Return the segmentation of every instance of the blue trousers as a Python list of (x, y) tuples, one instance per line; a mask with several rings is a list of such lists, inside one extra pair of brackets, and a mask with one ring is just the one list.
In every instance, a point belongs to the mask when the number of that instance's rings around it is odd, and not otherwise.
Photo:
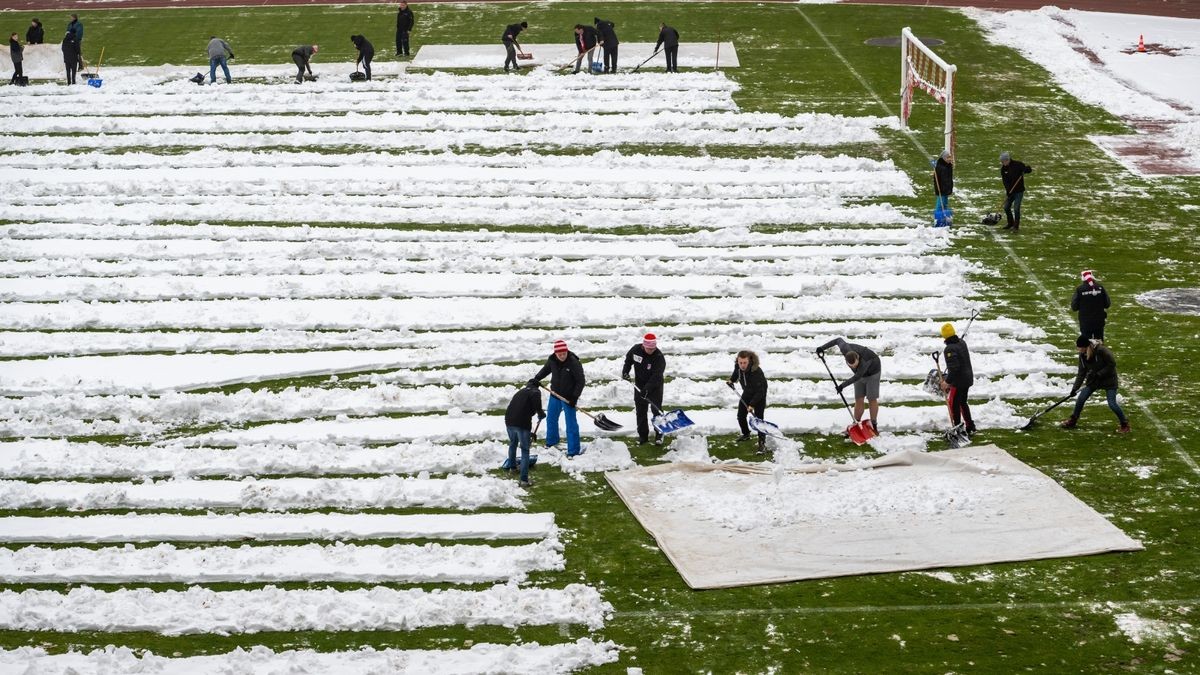
[(552, 447), (560, 441), (558, 421), (560, 414), (565, 414), (567, 445), (567, 456), (574, 456), (580, 454), (580, 437), (576, 409), (564, 403), (557, 398), (552, 396), (548, 399), (547, 410), (547, 427), (545, 437), (546, 447)]
[(218, 65), (221, 67), (225, 79), (227, 83), (231, 83), (231, 76), (227, 64), (227, 57), (221, 56), (223, 57), (210, 57), (210, 83), (215, 83), (216, 79), (216, 69)]
[(521, 450), (520, 469), (520, 481), (528, 481), (529, 452), (531, 441), (531, 430), (511, 426), (507, 426), (507, 430), (509, 442), (508, 451), (508, 460), (510, 466), (517, 466), (516, 457), (516, 450), (519, 444)]
[[(1108, 406), (1116, 415), (1122, 424), (1127, 423), (1127, 419), (1116, 398), (1117, 388), (1105, 389)], [(1072, 416), (1078, 418), (1083, 410), (1084, 405), (1094, 390), (1085, 386), (1080, 390)]]

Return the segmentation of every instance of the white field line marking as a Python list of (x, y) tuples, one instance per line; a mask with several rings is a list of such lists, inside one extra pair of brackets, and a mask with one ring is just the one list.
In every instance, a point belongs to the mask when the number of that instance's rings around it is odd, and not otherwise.
[(29, 546), (17, 548), (0, 548), (0, 579), (7, 583), (218, 583), (222, 582), (259, 583), (296, 581), (321, 582), (471, 583), (525, 581), (531, 572), (564, 570), (565, 563), (560, 542), (550, 539), (535, 543), (518, 545), (416, 544), (378, 545), (326, 544), (212, 546), (180, 548), (168, 543), (148, 547), (108, 546), (98, 548)]
[[(316, 513), (294, 514), (209, 514), (197, 516), (174, 514), (137, 514), (54, 517), (0, 517), (0, 541), (8, 543), (72, 543), (243, 541), (414, 539), (472, 539), (489, 540), (542, 539), (558, 535), (553, 513), (427, 514), (364, 514)], [(257, 446), (261, 450), (271, 451), (270, 446)]]
[(676, 610), (620, 611), (613, 612), (615, 621), (625, 618), (638, 619), (647, 618), (658, 619), (675, 617), (708, 616), (765, 616), (781, 614), (807, 615), (902, 613), (980, 612), (995, 613), (1006, 611), (1057, 610), (1077, 608), (1097, 610), (1104, 608), (1119, 608), (1194, 606), (1200, 604), (1200, 599), (1194, 598), (1177, 599), (1150, 599), (1127, 601), (1086, 600), (1072, 601), (992, 603), (956, 603), (901, 605), (864, 605), (839, 607), (807, 607), (791, 606), (787, 607), (710, 610)]
[(215, 591), (200, 587), (158, 592), (143, 588), (104, 592), (85, 586), (62, 593), (42, 590), (0, 591), (0, 627), (21, 631), (104, 632), (148, 631), (169, 635), (217, 633), (222, 635), (282, 631), (331, 631), (404, 630), (461, 624), (517, 626), (526, 625), (582, 624), (599, 631), (612, 608), (593, 587), (573, 583), (562, 589), (520, 588), (514, 583), (479, 591), (440, 589), (432, 592), (419, 589), (400, 590), (384, 587), (344, 591), (329, 589), (284, 590), (273, 586), (253, 590)]
[[(1019, 267), (1029, 283), (1037, 289), (1041, 297), (1044, 309), (1052, 316), (1056, 316), (1061, 323), (1074, 327), (1075, 323), (1062, 309), (1046, 286), (1023, 259), (1019, 257), (1009, 243), (999, 237), (993, 229), (988, 227), (987, 231), (990, 238), (1002, 246), (1008, 258)], [(1200, 476), (1200, 465), (1182, 446), (1174, 436), (1141, 398), (1127, 392), (1123, 396), (1137, 407), (1150, 422), (1158, 433), (1172, 448), (1177, 457), (1198, 476)], [(801, 15), (821, 38), (831, 52), (835, 54), (885, 112), (889, 116), (893, 116), (891, 109), (807, 15), (802, 10), (798, 9)], [(907, 133), (908, 137), (923, 158), (931, 155), (912, 133)]]

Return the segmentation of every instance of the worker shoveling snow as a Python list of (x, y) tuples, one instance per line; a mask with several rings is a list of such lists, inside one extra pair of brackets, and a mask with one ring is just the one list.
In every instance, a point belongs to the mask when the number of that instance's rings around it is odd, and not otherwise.
[(907, 451), (853, 464), (813, 464), (787, 469), (762, 465), (673, 463), (606, 474), (606, 478), (640, 522), (651, 533), (688, 584), (697, 590), (830, 577), (1141, 550), (1142, 546), (1046, 476), (993, 445), (928, 453)]

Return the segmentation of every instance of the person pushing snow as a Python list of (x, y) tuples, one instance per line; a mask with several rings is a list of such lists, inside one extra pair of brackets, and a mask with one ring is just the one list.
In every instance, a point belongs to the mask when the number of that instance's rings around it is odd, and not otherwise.
[[(739, 383), (742, 389), (736, 418), (743, 434), (737, 440), (743, 442), (751, 439), (751, 432), (746, 415), (751, 414), (759, 418), (764, 418), (767, 399), (768, 382), (761, 368), (758, 355), (754, 351), (744, 350), (737, 353), (734, 370), (726, 384), (736, 393), (735, 383)], [(766, 434), (760, 431), (758, 437), (757, 454), (764, 454)]]
[[(540, 392), (536, 383), (528, 383), (512, 397), (506, 410), (505, 421), (508, 440), (508, 460), (505, 465), (510, 473), (519, 469), (519, 486), (528, 487), (532, 485), (528, 473), (530, 457), (529, 453), (532, 436), (532, 419), (535, 414), (539, 420), (545, 419), (546, 415), (543, 411)], [(518, 465), (515, 452), (519, 444), (521, 451), (521, 457)]]
[(1119, 420), (1118, 433), (1129, 433), (1131, 429), (1127, 417), (1117, 401), (1118, 376), (1114, 355), (1108, 348), (1080, 335), (1076, 342), (1079, 359), (1078, 373), (1071, 393), (1079, 393), (1073, 412), (1069, 418), (1060, 423), (1061, 428), (1074, 429), (1086, 402), (1093, 392), (1101, 389), (1105, 390), (1108, 405)]
[(877, 419), (878, 415), (878, 401), (881, 373), (881, 361), (877, 354), (867, 347), (853, 343), (849, 343), (839, 337), (833, 339), (816, 349), (817, 356), (823, 356), (826, 350), (836, 345), (841, 352), (849, 368), (854, 372), (854, 376), (838, 384), (836, 388), (839, 393), (848, 386), (854, 385), (855, 401), (853, 415), (856, 424), (860, 422), (864, 411), (864, 398), (868, 403), (872, 428), (878, 433)]
[(934, 214), (936, 227), (948, 227), (952, 225), (952, 214), (949, 203), (949, 198), (953, 191), (953, 173), (954, 169), (949, 150), (944, 150), (939, 157), (931, 161), (932, 166), (936, 199)]
[(1004, 228), (1019, 231), (1021, 216), (1021, 206), (1025, 190), (1024, 174), (1032, 173), (1033, 168), (1019, 161), (1012, 159), (1010, 152), (1001, 152), (1000, 157), (1000, 174), (1006, 193), (1003, 207), (1006, 217), (1006, 224)]
[[(656, 336), (652, 333), (646, 333), (641, 342), (628, 349), (621, 373), (622, 379), (630, 380), (630, 372), (633, 371), (633, 382), (636, 388), (634, 401), (636, 421), (639, 444), (649, 443), (649, 420), (653, 412), (650, 408), (651, 404), (660, 411), (663, 400), (665, 357), (657, 347)], [(662, 441), (662, 433), (656, 429), (654, 442), (659, 445)]]
[(575, 354), (569, 351), (566, 341), (560, 339), (554, 343), (552, 355), (548, 358), (545, 364), (527, 384), (537, 386), (547, 375), (551, 376), (550, 390), (566, 401), (554, 396), (550, 397), (547, 407), (547, 427), (545, 435), (545, 444), (547, 448), (557, 445), (559, 441), (559, 432), (558, 421), (560, 414), (565, 416), (567, 443), (567, 456), (572, 457), (582, 454), (576, 408), (577, 403), (585, 384), (585, 376), (581, 362)]
[(1103, 341), (1108, 308), (1111, 304), (1110, 299), (1105, 289), (1095, 278), (1091, 270), (1083, 270), (1081, 274), (1082, 283), (1078, 286), (1071, 302), (1071, 310), (1078, 313), (1078, 320), (1081, 337)]
[(944, 340), (944, 358), (946, 366), (945, 376), (940, 386), (947, 396), (947, 404), (950, 410), (951, 424), (956, 428), (960, 423), (964, 425), (963, 429), (968, 436), (975, 435), (976, 429), (968, 403), (969, 390), (973, 383), (973, 371), (969, 350), (966, 342), (957, 335), (953, 325), (948, 322), (942, 326), (940, 333)]

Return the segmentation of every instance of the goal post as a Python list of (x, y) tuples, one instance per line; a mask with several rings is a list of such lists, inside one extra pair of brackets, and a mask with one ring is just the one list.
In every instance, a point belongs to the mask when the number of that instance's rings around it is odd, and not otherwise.
[(904, 27), (901, 36), (901, 106), (900, 121), (901, 127), (907, 129), (911, 111), (913, 90), (919, 89), (927, 93), (944, 106), (944, 138), (943, 149), (948, 150), (953, 158), (955, 151), (955, 136), (953, 108), (956, 66), (947, 63), (914, 35), (909, 27)]

